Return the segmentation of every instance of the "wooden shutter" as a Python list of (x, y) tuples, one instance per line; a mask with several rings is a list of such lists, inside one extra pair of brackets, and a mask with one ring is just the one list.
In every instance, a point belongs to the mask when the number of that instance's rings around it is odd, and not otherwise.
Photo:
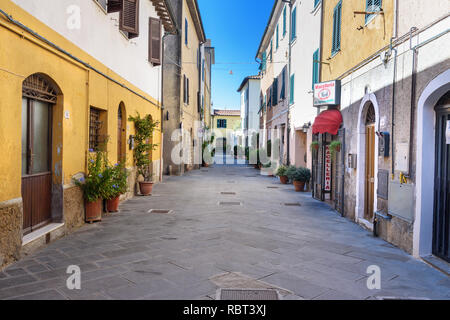
[(161, 65), (161, 54), (162, 46), (161, 31), (162, 25), (160, 19), (150, 18), (149, 21), (149, 61), (154, 65)]
[(107, 3), (107, 12), (110, 13), (118, 12), (122, 10), (123, 0), (108, 0)]
[(120, 30), (125, 31), (123, 32), (128, 32), (130, 39), (139, 36), (139, 0), (123, 0), (123, 6), (120, 12), (120, 21), (119, 26)]
[(318, 83), (319, 81), (319, 58), (320, 60), (319, 53), (319, 49), (315, 51), (313, 55), (313, 72), (312, 87), (314, 91), (314, 84)]
[(341, 35), (341, 20), (342, 2), (339, 2), (335, 8), (334, 10), (333, 17), (333, 28), (332, 49), (332, 54), (333, 54), (337, 53), (340, 49)]
[(186, 77), (187, 76), (183, 75), (183, 102), (186, 103)]
[(275, 78), (273, 83), (272, 100), (272, 105), (276, 106), (278, 103), (278, 78)]

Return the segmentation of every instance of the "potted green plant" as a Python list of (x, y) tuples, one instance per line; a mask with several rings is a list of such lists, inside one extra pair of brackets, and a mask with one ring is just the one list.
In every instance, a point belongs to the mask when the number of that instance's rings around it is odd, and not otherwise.
[(159, 121), (153, 121), (151, 115), (147, 115), (142, 118), (138, 112), (137, 115), (129, 117), (129, 121), (134, 122), (135, 128), (135, 134), (134, 139), (135, 143), (134, 152), (134, 159), (137, 170), (137, 181), (142, 176), (144, 181), (139, 181), (139, 185), (140, 193), (145, 196), (150, 195), (152, 191), (153, 185), (150, 166), (152, 162), (150, 152), (156, 148), (157, 144), (150, 143), (155, 130), (159, 124)]
[(121, 195), (127, 192), (127, 181), (128, 173), (126, 169), (123, 164), (120, 162), (112, 166), (107, 166), (105, 172), (105, 176), (108, 182), (107, 187), (107, 212), (117, 212), (118, 210), (120, 195)]
[(315, 151), (319, 149), (320, 145), (318, 141), (312, 141), (310, 145), (311, 151)]
[(276, 173), (274, 174), (279, 177), (281, 185), (282, 184), (287, 184), (289, 179), (287, 175), (287, 167), (283, 165), (282, 165), (278, 167)]
[(300, 167), (298, 168), (297, 168), (292, 177), (293, 182), (295, 189), (296, 192), (302, 192), (304, 191), (305, 183), (309, 181), (311, 176), (311, 172), (308, 168)]
[(292, 183), (294, 178), (295, 172), (296, 174), (297, 167), (296, 167), (292, 165), (291, 165), (287, 167), (286, 172), (286, 176), (287, 176), (290, 183)]
[(341, 142), (339, 141), (332, 141), (329, 146), (329, 150), (330, 150), (332, 156), (334, 156), (335, 152), (340, 152), (341, 148)]
[(75, 183), (82, 191), (85, 202), (85, 221), (90, 223), (102, 220), (102, 200), (107, 194), (107, 180), (104, 173), (106, 159), (106, 155), (103, 151), (94, 152), (91, 148), (88, 160), (88, 170), (84, 177), (77, 179), (73, 179)]

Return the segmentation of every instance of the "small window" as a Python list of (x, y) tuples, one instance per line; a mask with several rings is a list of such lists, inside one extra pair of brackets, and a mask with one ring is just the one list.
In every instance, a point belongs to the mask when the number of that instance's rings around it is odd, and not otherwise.
[(95, 151), (100, 150), (104, 148), (104, 138), (106, 135), (106, 127), (104, 124), (106, 120), (106, 112), (92, 107), (90, 109), (89, 136), (89, 149)]
[[(382, 0), (366, 0), (366, 12), (380, 12), (382, 8)], [(366, 14), (365, 18), (365, 22), (366, 24), (371, 21), (373, 17), (375, 17), (376, 14)]]
[(107, 0), (94, 0), (94, 2), (96, 2), (106, 13), (107, 11)]
[(342, 5), (342, 0), (336, 5), (334, 9), (333, 18), (333, 26), (332, 47), (332, 55), (334, 55), (341, 50), (341, 27)]
[(217, 128), (227, 128), (227, 120), (225, 119), (217, 119)]

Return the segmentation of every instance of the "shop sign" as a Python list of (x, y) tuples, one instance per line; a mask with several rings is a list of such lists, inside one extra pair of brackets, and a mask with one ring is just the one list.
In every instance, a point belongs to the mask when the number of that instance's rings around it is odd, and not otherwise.
[(331, 191), (331, 152), (328, 144), (325, 148), (325, 176), (324, 187), (324, 191)]
[(341, 98), (341, 83), (339, 80), (320, 83), (314, 84), (314, 106), (318, 107), (322, 106), (333, 105), (339, 105)]

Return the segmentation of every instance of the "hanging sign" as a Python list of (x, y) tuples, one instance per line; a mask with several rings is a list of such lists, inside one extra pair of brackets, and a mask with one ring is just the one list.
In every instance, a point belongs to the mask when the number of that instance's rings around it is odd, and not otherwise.
[(325, 145), (325, 175), (324, 180), (325, 178), (324, 185), (324, 191), (331, 191), (331, 152), (328, 144), (326, 147)]
[(318, 107), (322, 106), (333, 105), (339, 105), (341, 98), (341, 84), (340, 80), (332, 81), (314, 84), (314, 106)]
[(450, 120), (447, 121), (446, 132), (446, 144), (450, 144)]

